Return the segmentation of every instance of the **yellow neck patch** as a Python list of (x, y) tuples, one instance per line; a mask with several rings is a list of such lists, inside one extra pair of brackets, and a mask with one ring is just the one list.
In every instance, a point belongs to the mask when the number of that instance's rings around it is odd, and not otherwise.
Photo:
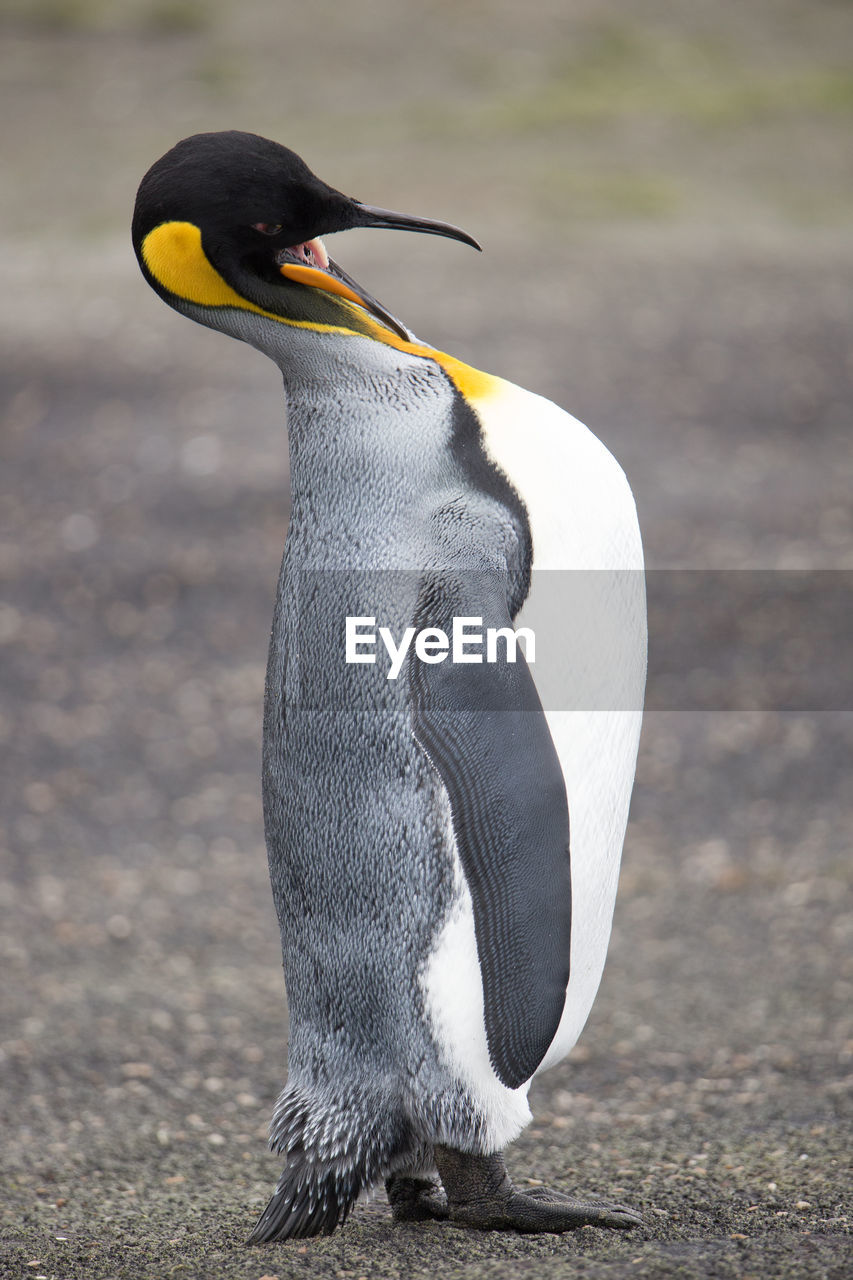
[[(483, 399), (499, 390), (501, 380), (467, 365), (453, 357), (424, 345), (406, 341), (381, 324), (359, 306), (359, 327), (363, 332), (345, 327), (290, 319), (255, 305), (236, 292), (218, 273), (204, 254), (199, 227), (191, 223), (174, 221), (161, 224), (148, 234), (142, 244), (142, 257), (152, 276), (170, 293), (189, 302), (208, 307), (229, 307), (251, 312), (287, 325), (350, 336), (364, 336), (364, 327), (370, 337), (404, 353), (431, 359), (441, 367), (467, 400)], [(356, 305), (341, 296), (341, 306), (345, 309)], [(320, 279), (315, 286), (335, 292)], [(322, 278), (323, 272), (311, 272)]]

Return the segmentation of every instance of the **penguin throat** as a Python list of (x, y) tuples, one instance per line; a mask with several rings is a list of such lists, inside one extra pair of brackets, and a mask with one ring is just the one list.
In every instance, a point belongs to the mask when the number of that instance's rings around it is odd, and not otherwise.
[(275, 257), (276, 265), (280, 266), (291, 263), (312, 267), (326, 271), (329, 267), (329, 257), (322, 240), (318, 237), (308, 241), (289, 247), (278, 252)]

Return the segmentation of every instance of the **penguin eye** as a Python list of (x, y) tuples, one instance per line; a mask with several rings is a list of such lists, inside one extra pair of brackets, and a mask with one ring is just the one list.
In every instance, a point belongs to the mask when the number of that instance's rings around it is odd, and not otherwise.
[(282, 224), (261, 223), (252, 224), (254, 229), (265, 235), (271, 236), (279, 234), (282, 229)]

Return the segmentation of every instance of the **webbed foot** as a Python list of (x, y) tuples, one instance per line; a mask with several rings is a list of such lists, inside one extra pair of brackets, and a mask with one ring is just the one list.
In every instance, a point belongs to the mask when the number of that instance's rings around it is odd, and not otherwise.
[(422, 1221), (430, 1219), (447, 1219), (449, 1212), (447, 1198), (438, 1178), (415, 1177), (394, 1173), (385, 1180), (385, 1186), (392, 1212), (395, 1221)]
[(435, 1146), (435, 1159), (447, 1196), (450, 1220), (455, 1223), (483, 1230), (515, 1230), (521, 1232), (566, 1232), (588, 1225), (618, 1229), (630, 1229), (643, 1224), (640, 1215), (630, 1207), (602, 1202), (583, 1202), (540, 1187), (522, 1193), (511, 1182), (500, 1154), (489, 1156), (472, 1155), (447, 1147)]

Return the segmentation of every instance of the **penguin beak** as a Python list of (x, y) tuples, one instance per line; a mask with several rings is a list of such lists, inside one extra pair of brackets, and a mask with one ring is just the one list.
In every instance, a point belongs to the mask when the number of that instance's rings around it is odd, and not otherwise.
[[(282, 251), (276, 259), (282, 275), (296, 282), (323, 289), (362, 306), (405, 341), (414, 342), (414, 335), (384, 307), (329, 257), (321, 240), (318, 238)], [(407, 215), (352, 201), (354, 216), (351, 226), (406, 230), (456, 239), (481, 251), (481, 245), (465, 231), (449, 223)]]
[(463, 230), (449, 223), (394, 212), (354, 201), (356, 220), (353, 225), (386, 229), (396, 229), (435, 235), (458, 240), (482, 252), (482, 247), (477, 240)]

